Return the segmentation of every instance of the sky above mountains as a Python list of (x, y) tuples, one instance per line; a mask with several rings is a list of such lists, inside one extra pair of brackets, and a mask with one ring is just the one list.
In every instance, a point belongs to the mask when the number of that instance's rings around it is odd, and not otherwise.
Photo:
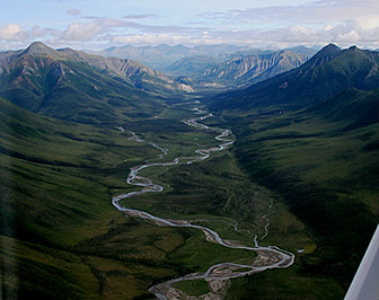
[(225, 44), (246, 45), (263, 48), (283, 48), (297, 45), (314, 46), (322, 46), (328, 43), (334, 43), (344, 48), (353, 44), (366, 48), (379, 49), (379, 1), (375, 0), (259, 0), (194, 0), (188, 1), (174, 0), (48, 0), (4, 0), (0, 12), (0, 50), (23, 48), (33, 41), (39, 40), (53, 47), (71, 47), (79, 49), (97, 49), (128, 44), (138, 45), (179, 44), (191, 45), (200, 44)]

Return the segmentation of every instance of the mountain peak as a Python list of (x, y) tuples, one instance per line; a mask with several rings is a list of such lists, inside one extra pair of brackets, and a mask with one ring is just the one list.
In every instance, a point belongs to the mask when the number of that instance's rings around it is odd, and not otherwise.
[(328, 44), (328, 45), (322, 48), (316, 55), (321, 56), (334, 56), (341, 53), (342, 51), (339, 47), (334, 44)]
[(304, 66), (308, 66), (308, 68), (313, 68), (317, 66), (321, 65), (330, 61), (336, 57), (342, 54), (343, 52), (339, 47), (333, 44), (329, 44), (317, 52)]
[(41, 42), (34, 42), (23, 52), (26, 54), (54, 54), (55, 52), (55, 50), (47, 46)]

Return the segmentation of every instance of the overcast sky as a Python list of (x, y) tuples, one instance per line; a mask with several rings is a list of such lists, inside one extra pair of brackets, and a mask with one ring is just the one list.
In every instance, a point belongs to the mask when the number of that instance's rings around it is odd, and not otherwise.
[(246, 0), (0, 0), (0, 50), (23, 48), (33, 41), (41, 41), (56, 48), (69, 46), (78, 49), (97, 49), (128, 44), (138, 45), (177, 44), (193, 45), (200, 44), (234, 44), (265, 48), (281, 48), (299, 45), (312, 46), (322, 46), (328, 43), (334, 43), (342, 47), (353, 45), (375, 49), (379, 48), (379, 0)]

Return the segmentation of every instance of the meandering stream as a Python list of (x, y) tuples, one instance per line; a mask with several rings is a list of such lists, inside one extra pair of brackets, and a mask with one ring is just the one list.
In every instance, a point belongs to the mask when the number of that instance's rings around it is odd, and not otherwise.
[[(256, 252), (257, 256), (252, 264), (239, 264), (228, 262), (217, 264), (210, 267), (206, 272), (189, 274), (151, 287), (149, 291), (155, 294), (158, 299), (167, 300), (183, 297), (195, 299), (187, 296), (173, 287), (174, 283), (186, 280), (204, 279), (208, 281), (211, 292), (198, 299), (223, 299), (223, 293), (221, 292), (223, 285), (211, 283), (219, 282), (260, 272), (270, 269), (279, 268), (287, 268), (293, 264), (295, 256), (291, 253), (274, 246), (263, 247), (258, 245), (258, 235), (254, 236), (254, 247), (239, 245), (235, 243), (224, 239), (215, 231), (207, 227), (195, 224), (196, 221), (167, 219), (155, 216), (147, 212), (125, 207), (120, 204), (121, 200), (146, 193), (163, 191), (163, 187), (152, 182), (151, 178), (143, 177), (138, 175), (139, 171), (146, 168), (160, 166), (170, 166), (180, 164), (178, 163), (185, 160), (188, 164), (207, 159), (214, 151), (222, 151), (231, 145), (235, 142), (229, 137), (232, 133), (230, 129), (225, 129), (210, 127), (199, 122), (211, 117), (212, 115), (198, 108), (193, 108), (194, 113), (202, 116), (195, 117), (188, 120), (182, 121), (186, 124), (202, 130), (210, 130), (220, 133), (214, 138), (222, 143), (215, 147), (194, 150), (197, 156), (185, 157), (178, 157), (171, 161), (150, 163), (132, 167), (126, 181), (129, 184), (142, 187), (141, 190), (115, 196), (111, 199), (113, 204), (119, 211), (129, 215), (145, 219), (152, 221), (158, 225), (164, 226), (194, 228), (203, 231), (207, 241), (216, 243), (227, 248), (242, 249)], [(167, 154), (167, 150), (153, 143), (148, 143), (162, 152), (160, 158)], [(131, 133), (137, 142), (144, 142), (134, 133)], [(264, 238), (268, 233), (269, 221), (266, 222)], [(240, 231), (236, 223), (229, 223), (236, 231)]]

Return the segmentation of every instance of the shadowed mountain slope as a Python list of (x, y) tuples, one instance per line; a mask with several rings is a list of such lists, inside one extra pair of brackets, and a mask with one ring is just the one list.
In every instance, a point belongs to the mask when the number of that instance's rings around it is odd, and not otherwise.
[(334, 45), (328, 45), (321, 50), (311, 59), (300, 67), (254, 85), (245, 89), (224, 93), (216, 96), (211, 105), (212, 110), (227, 110), (246, 111), (252, 109), (281, 110), (292, 110), (316, 104), (328, 99), (334, 96), (348, 88), (356, 88), (362, 90), (370, 90), (378, 87), (379, 69), (379, 53), (371, 51), (363, 50), (354, 47), (344, 50), (340, 49)]
[[(354, 47), (342, 50), (333, 45), (329, 45), (300, 67), (242, 90), (222, 94), (212, 100), (210, 106), (233, 131), (237, 138), (233, 150), (241, 166), (250, 176), (253, 181), (275, 191), (292, 212), (306, 224), (306, 230), (312, 233), (315, 243), (314, 248), (302, 250), (298, 257), (298, 273), (302, 276), (311, 275), (320, 278), (333, 278), (340, 288), (346, 291), (361, 260), (378, 222), (379, 211), (378, 196), (379, 165), (378, 158), (379, 52), (364, 51)], [(284, 286), (292, 286), (288, 279), (275, 270), (272, 274), (259, 274), (253, 278), (246, 279), (242, 288), (232, 290), (229, 299), (248, 299), (253, 293), (259, 299), (275, 299), (294, 298)], [(273, 277), (278, 288), (272, 290)], [(271, 294), (266, 296), (263, 290)]]
[[(42, 299), (132, 299), (135, 292), (130, 297), (130, 288), (120, 289), (110, 289), (112, 295), (104, 294), (104, 285), (98, 274), (100, 269), (105, 268), (109, 272), (110, 265), (116, 275), (120, 267), (124, 272), (136, 264), (135, 259), (126, 263), (126, 256), (131, 252), (130, 247), (121, 242), (108, 242), (107, 250), (96, 248), (89, 244), (88, 248), (97, 249), (98, 255), (90, 255), (75, 248), (79, 243), (83, 247), (87, 244), (86, 240), (111, 232), (125, 232), (130, 234), (129, 221), (111, 206), (111, 199), (114, 189), (125, 188), (125, 176), (131, 166), (142, 163), (148, 157), (154, 157), (158, 151), (152, 147), (128, 139), (128, 134), (112, 127), (88, 125), (59, 120), (29, 112), (6, 100), (0, 98), (0, 258), (2, 299), (28, 299), (32, 297)], [(137, 279), (125, 276), (130, 285), (142, 286), (137, 293), (147, 293), (147, 288), (143, 289), (145, 278)], [(152, 275), (157, 279), (165, 272), (173, 272), (166, 268), (157, 271), (157, 275)], [(108, 282), (120, 282), (111, 274), (113, 278)], [(150, 232), (160, 230), (151, 226)], [(112, 255), (107, 254), (108, 250), (115, 251)], [(136, 228), (138, 224), (135, 220), (132, 227)]]

